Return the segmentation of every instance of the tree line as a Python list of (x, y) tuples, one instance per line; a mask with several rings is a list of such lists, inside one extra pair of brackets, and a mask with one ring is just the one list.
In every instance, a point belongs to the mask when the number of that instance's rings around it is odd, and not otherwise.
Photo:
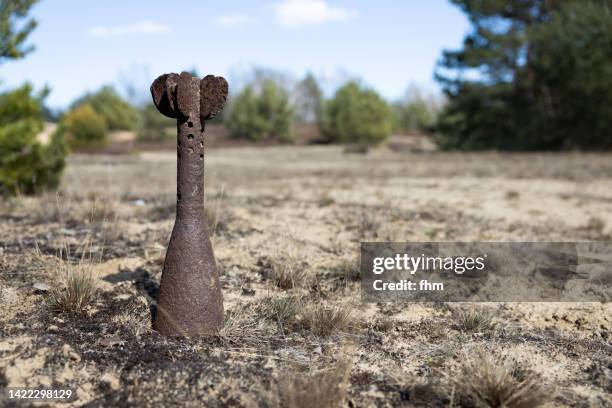
[[(293, 142), (295, 123), (310, 123), (319, 129), (321, 143), (381, 144), (392, 132), (429, 132), (443, 149), (468, 150), (496, 149), (505, 150), (612, 149), (612, 3), (608, 0), (450, 0), (468, 16), (472, 27), (460, 50), (444, 50), (434, 74), (445, 95), (445, 104), (412, 88), (400, 102), (389, 103), (372, 89), (357, 81), (348, 81), (327, 99), (316, 78), (310, 74), (290, 87), (271, 71), (257, 70), (250, 81), (232, 94), (224, 114), (215, 121), (224, 123), (231, 137), (259, 141)], [(158, 114), (153, 105), (135, 106), (127, 101), (111, 86), (105, 86), (74, 101), (66, 112), (56, 115), (44, 106), (49, 89), (35, 90), (28, 83), (0, 94), (0, 193), (30, 193), (57, 186), (69, 149), (105, 145), (112, 130), (134, 130), (142, 140), (161, 140), (174, 137), (174, 122)], [(35, 0), (3, 0), (0, 4), (0, 64), (24, 57), (34, 49), (26, 40), (38, 23), (27, 15)], [(48, 119), (58, 119), (57, 130), (46, 144), (36, 139)]]
[[(317, 141), (321, 143), (341, 143), (374, 144), (384, 141), (391, 132), (426, 132), (432, 129), (439, 107), (432, 98), (427, 98), (414, 87), (408, 92), (406, 98), (391, 105), (372, 89), (355, 80), (349, 81), (339, 88), (332, 98), (326, 99), (316, 78), (310, 73), (295, 84), (288, 84), (281, 75), (271, 70), (256, 68), (252, 77), (243, 88), (230, 94), (228, 105), (221, 116), (211, 122), (225, 125), (229, 137), (257, 142), (268, 141), (283, 143), (294, 143), (296, 124), (310, 124), (315, 126), (320, 134)], [(175, 137), (175, 123), (157, 112), (152, 103), (136, 106), (129, 103), (112, 86), (107, 85), (92, 93), (87, 93), (73, 102), (68, 110), (62, 114), (56, 114), (50, 119), (59, 121), (58, 130), (71, 148), (100, 147), (107, 143), (109, 131), (120, 130), (135, 131), (140, 141), (158, 141), (169, 140)]]

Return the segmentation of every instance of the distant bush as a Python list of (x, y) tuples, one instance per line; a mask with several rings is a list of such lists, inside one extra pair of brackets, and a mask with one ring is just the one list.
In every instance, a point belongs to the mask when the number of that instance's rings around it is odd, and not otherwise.
[(122, 98), (121, 98), (112, 86), (105, 86), (93, 94), (87, 94), (76, 100), (72, 105), (73, 110), (83, 105), (88, 104), (98, 114), (103, 117), (109, 130), (135, 130), (138, 123), (139, 117), (138, 111), (135, 108)]
[(153, 104), (148, 104), (139, 110), (140, 116), (140, 125), (138, 131), (138, 139), (145, 141), (159, 141), (169, 139), (175, 137), (175, 133), (173, 129), (176, 127), (176, 121), (161, 114)]
[(25, 85), (15, 90), (0, 95), (0, 153), (0, 194), (31, 194), (44, 190), (53, 189), (59, 184), (65, 163), (66, 146), (60, 135), (54, 135), (49, 142), (44, 144), (37, 140), (37, 136), (44, 128), (42, 102), (47, 94), (46, 90), (34, 96), (30, 85)]
[(408, 91), (404, 99), (394, 104), (393, 108), (395, 120), (395, 128), (401, 131), (408, 132), (431, 132), (436, 122), (439, 109), (439, 104), (431, 97), (427, 97), (422, 94), (418, 88), (411, 87)]
[(320, 125), (323, 112), (324, 102), (323, 92), (316, 78), (312, 73), (308, 73), (297, 85), (295, 92), (295, 97), (297, 108), (297, 115), (296, 115), (301, 123), (313, 123), (317, 125)]
[(246, 138), (254, 141), (269, 140), (276, 140), (284, 142), (293, 141), (292, 126), (294, 113), (289, 103), (288, 92), (272, 80), (266, 80), (261, 84), (260, 91), (256, 92), (253, 86), (248, 86), (234, 98), (231, 104), (229, 113), (224, 120), (231, 136), (237, 138)]
[(61, 120), (58, 129), (56, 133), (61, 135), (68, 143), (72, 148), (95, 147), (99, 147), (104, 146), (107, 142), (108, 131), (106, 122), (102, 116), (95, 112), (93, 108), (88, 104), (84, 104), (68, 112)]
[(384, 141), (392, 131), (392, 121), (391, 112), (387, 104), (375, 91), (361, 87), (358, 83), (352, 81), (340, 88), (332, 99), (325, 104), (322, 130), (324, 135), (331, 141), (337, 143), (374, 144)]

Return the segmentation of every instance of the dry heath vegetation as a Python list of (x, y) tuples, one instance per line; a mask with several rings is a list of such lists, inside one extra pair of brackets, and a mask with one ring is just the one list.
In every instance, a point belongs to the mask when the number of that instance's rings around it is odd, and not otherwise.
[[(163, 260), (174, 217), (176, 157), (171, 153), (146, 153), (136, 156), (71, 156), (59, 193), (1, 201), (0, 211), (0, 386), (68, 386), (77, 390), (77, 400), (67, 406), (356, 407), (603, 407), (612, 405), (610, 304), (532, 304), (362, 303), (360, 296), (359, 241), (366, 240), (540, 241), (609, 239), (612, 222), (612, 162), (607, 155), (575, 155), (428, 154), (400, 154), (377, 148), (357, 157), (330, 146), (223, 149), (211, 150), (206, 162), (207, 214), (224, 296), (225, 323), (217, 337), (197, 339), (163, 338), (151, 329)], [(569, 215), (558, 220), (551, 211)], [(594, 216), (601, 221), (592, 229)]]
[(515, 362), (493, 357), (490, 353), (481, 350), (471, 355), (467, 355), (461, 366), (461, 375), (457, 380), (457, 396), (461, 399), (467, 399), (476, 406), (491, 407), (525, 408), (541, 406), (551, 400), (553, 396), (547, 386), (543, 386), (541, 377), (530, 371), (525, 372)]

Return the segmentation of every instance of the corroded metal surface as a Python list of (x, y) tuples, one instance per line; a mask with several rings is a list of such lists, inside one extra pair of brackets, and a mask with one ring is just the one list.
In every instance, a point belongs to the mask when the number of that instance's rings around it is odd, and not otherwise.
[(174, 73), (161, 75), (152, 83), (151, 90), (154, 103), (158, 110), (166, 116), (177, 119), (177, 204), (176, 219), (166, 255), (158, 300), (154, 329), (164, 335), (189, 337), (214, 335), (220, 330), (223, 320), (223, 301), (213, 251), (205, 221), (204, 208), (204, 121), (212, 117), (223, 109), (228, 91), (228, 84), (224, 78), (210, 75), (201, 80), (183, 71), (180, 75)]

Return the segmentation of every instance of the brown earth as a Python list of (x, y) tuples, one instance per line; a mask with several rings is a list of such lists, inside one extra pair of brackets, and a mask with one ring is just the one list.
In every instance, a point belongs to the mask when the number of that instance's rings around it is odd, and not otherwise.
[[(0, 387), (73, 387), (79, 398), (68, 405), (81, 406), (457, 406), (524, 406), (612, 407), (611, 310), (610, 303), (362, 304), (356, 266), (360, 241), (548, 241), (609, 240), (612, 234), (612, 154), (409, 153), (380, 148), (365, 154), (345, 154), (340, 146), (255, 148), (209, 149), (206, 161), (207, 213), (223, 288), (227, 318), (221, 335), (212, 339), (165, 339), (150, 330), (151, 300), (156, 296), (164, 253), (174, 216), (176, 161), (174, 152), (148, 152), (132, 156), (76, 155), (71, 158), (59, 193), (0, 201)], [(75, 262), (89, 266), (98, 292), (80, 315), (52, 308), (50, 297), (58, 283), (56, 273)], [(40, 283), (48, 283), (50, 290), (33, 288)]]

